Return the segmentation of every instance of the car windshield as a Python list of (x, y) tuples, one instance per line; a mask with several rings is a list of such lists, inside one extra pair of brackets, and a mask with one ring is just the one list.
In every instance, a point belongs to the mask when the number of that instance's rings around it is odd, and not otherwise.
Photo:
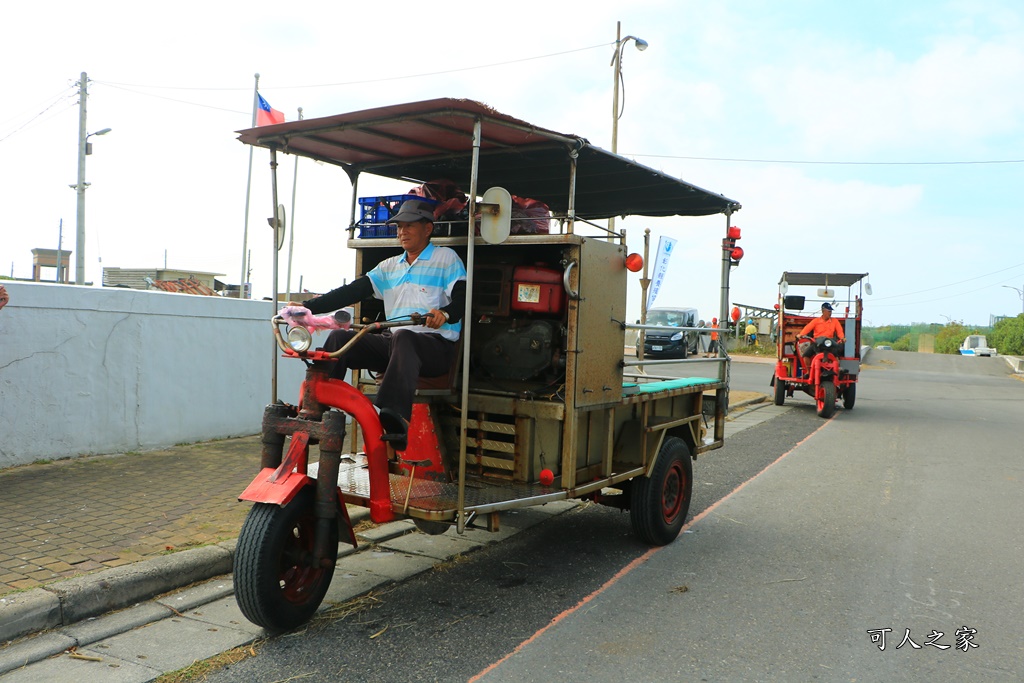
[(653, 325), (678, 326), (689, 326), (693, 324), (686, 321), (686, 315), (680, 311), (652, 311), (649, 315), (647, 323)]

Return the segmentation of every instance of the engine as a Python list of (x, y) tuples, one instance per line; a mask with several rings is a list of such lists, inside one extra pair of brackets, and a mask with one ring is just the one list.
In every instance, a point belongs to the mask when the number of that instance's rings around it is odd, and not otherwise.
[(481, 345), (478, 355), (479, 366), (488, 376), (499, 379), (529, 380), (543, 374), (547, 371), (558, 368), (561, 354), (561, 337), (558, 323), (548, 320), (534, 320), (517, 327), (513, 321), (511, 327), (503, 325)]
[(548, 379), (564, 372), (564, 316), (566, 297), (562, 283), (562, 271), (545, 265), (523, 266), (496, 265), (478, 267), (473, 344), (473, 365), (485, 375), (495, 379), (523, 381), (540, 378)]

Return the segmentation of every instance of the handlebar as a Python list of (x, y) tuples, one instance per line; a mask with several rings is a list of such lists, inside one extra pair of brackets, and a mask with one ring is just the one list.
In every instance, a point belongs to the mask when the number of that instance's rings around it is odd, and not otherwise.
[[(424, 319), (431, 314), (412, 313), (407, 320), (401, 320), (377, 322), (369, 322), (359, 325), (352, 325), (353, 328), (358, 328), (358, 332), (341, 348), (332, 352), (320, 351), (321, 359), (336, 359), (344, 354), (365, 334), (403, 326), (414, 326), (423, 324)], [(281, 333), (280, 326), (287, 323), (286, 318), (276, 314), (271, 320), (275, 338), (279, 347), (285, 354), (300, 357), (306, 355), (308, 351), (299, 353), (285, 341)]]

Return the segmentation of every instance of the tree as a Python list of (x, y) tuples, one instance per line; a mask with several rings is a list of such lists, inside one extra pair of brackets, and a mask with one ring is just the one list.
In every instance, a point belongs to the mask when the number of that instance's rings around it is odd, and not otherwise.
[(996, 348), (999, 353), (1005, 355), (1024, 355), (1024, 314), (1019, 314), (1014, 318), (1007, 318), (998, 322), (992, 332), (988, 337), (989, 346)]
[(953, 354), (958, 354), (960, 346), (966, 337), (971, 334), (978, 334), (973, 330), (969, 331), (960, 321), (951, 321), (937, 333), (934, 349), (936, 353)]
[[(902, 351), (917, 351), (915, 335), (908, 333), (895, 340), (892, 344), (893, 350)], [(915, 342), (914, 347), (911, 349), (912, 341)]]

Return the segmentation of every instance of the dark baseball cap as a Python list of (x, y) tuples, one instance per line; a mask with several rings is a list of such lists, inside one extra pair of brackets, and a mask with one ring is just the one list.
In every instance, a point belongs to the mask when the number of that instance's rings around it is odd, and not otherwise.
[(832, 311), (834, 310), (832, 306), (828, 303), (827, 302), (822, 304), (821, 308), (823, 309), (821, 310), (827, 310)]
[(387, 221), (388, 226), (399, 222), (434, 221), (434, 204), (426, 200), (406, 200), (401, 206), (398, 212)]

